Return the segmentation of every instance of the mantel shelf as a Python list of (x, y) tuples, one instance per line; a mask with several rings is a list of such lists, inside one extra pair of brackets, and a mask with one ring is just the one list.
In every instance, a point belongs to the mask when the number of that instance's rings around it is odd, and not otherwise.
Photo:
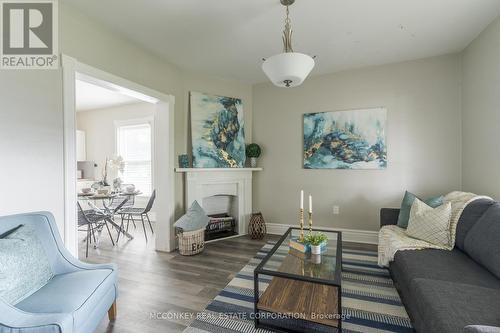
[(179, 173), (196, 172), (233, 172), (252, 171), (261, 171), (264, 169), (262, 168), (175, 168), (175, 172)]

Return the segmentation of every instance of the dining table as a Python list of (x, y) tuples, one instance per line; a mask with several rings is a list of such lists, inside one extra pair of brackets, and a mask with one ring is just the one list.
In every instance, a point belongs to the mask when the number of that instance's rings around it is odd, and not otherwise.
[[(84, 193), (78, 193), (78, 200), (86, 200), (95, 202), (101, 201), (104, 207), (103, 210), (95, 205), (92, 205), (94, 210), (96, 210), (103, 214), (109, 214), (110, 212), (106, 205), (106, 201), (110, 201), (116, 198), (121, 197), (134, 197), (142, 194), (142, 191), (136, 191), (132, 192), (112, 192), (104, 194), (94, 193), (96, 192)], [(120, 232), (124, 234), (131, 241), (134, 237), (118, 224), (113, 220), (115, 219), (111, 218), (107, 221), (113, 226)]]

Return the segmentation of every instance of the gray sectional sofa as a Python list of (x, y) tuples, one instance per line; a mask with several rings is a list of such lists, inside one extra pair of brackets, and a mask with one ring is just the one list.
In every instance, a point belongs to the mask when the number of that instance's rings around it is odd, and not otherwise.
[[(412, 251), (398, 251), (389, 268), (397, 289), (418, 333), (468, 333), (491, 332), (500, 333), (500, 203), (489, 200), (482, 199), (470, 203), (463, 212), (458, 223), (455, 248), (451, 251), (429, 249)], [(381, 213), (381, 226), (397, 223), (399, 209), (382, 208)]]

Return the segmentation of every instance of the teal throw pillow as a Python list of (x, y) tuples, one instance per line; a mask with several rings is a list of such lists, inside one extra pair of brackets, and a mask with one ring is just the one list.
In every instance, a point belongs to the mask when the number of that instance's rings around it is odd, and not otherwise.
[(202, 207), (199, 205), (197, 201), (194, 201), (190, 208), (187, 210), (186, 214), (177, 220), (174, 225), (177, 228), (181, 228), (184, 232), (197, 230), (205, 228), (208, 224), (210, 219), (206, 214)]
[(18, 226), (17, 229), (4, 238), (0, 239), (0, 298), (13, 306), (33, 294), (46, 284), (54, 276), (47, 256), (40, 240), (37, 238), (35, 229), (28, 225)]
[[(406, 191), (402, 202), (399, 214), (398, 219), (397, 225), (402, 228), (406, 229), (408, 225), (410, 214), (411, 208), (413, 203), (417, 196), (410, 192)], [(421, 200), (429, 206), (435, 208), (443, 204), (444, 200), (444, 196), (438, 196), (436, 197), (432, 197), (425, 200)]]

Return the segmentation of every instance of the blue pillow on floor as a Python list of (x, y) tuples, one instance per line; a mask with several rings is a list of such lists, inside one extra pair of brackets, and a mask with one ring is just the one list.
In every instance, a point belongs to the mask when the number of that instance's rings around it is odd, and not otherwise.
[(181, 228), (184, 232), (197, 230), (205, 228), (208, 224), (210, 219), (206, 214), (202, 207), (199, 205), (197, 201), (194, 201), (190, 208), (187, 210), (186, 214), (177, 220), (174, 225), (177, 228)]
[[(406, 191), (402, 202), (399, 214), (398, 219), (397, 225), (402, 228), (406, 229), (408, 225), (411, 208), (414, 201), (418, 197), (410, 192)], [(423, 200), (419, 199), (431, 207), (435, 208), (443, 204), (444, 198), (442, 195), (437, 197), (433, 197), (426, 199), (428, 200)]]

